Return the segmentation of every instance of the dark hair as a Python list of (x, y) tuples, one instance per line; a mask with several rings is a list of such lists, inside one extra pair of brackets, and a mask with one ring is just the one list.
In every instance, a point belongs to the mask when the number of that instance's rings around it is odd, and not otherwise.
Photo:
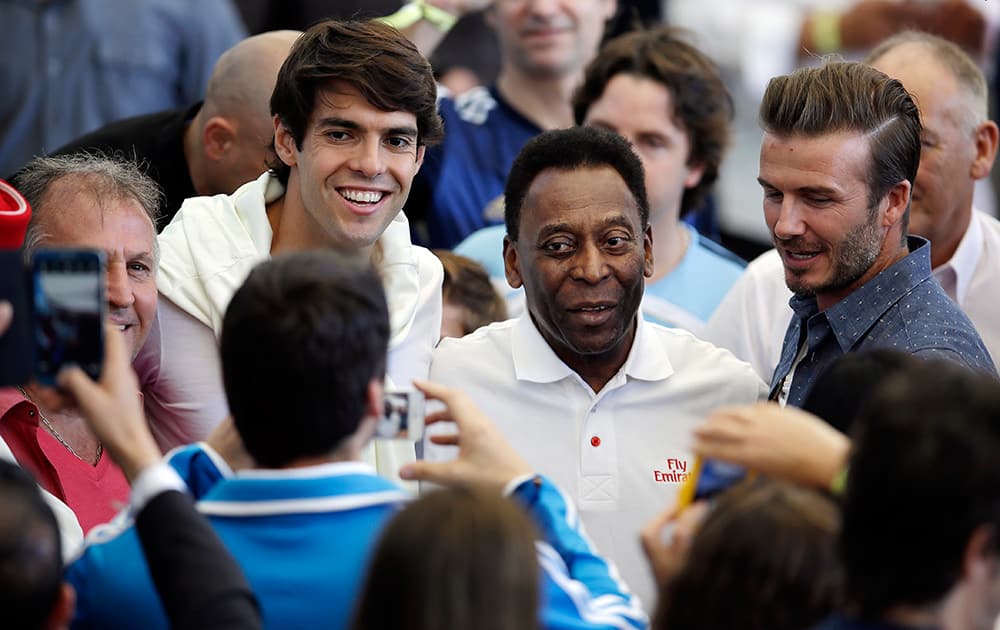
[(716, 65), (703, 53), (681, 37), (684, 31), (673, 27), (661, 26), (627, 33), (606, 43), (586, 70), (583, 83), (575, 93), (573, 101), (574, 115), (578, 124), (582, 124), (593, 103), (600, 99), (608, 83), (618, 74), (628, 74), (663, 84), (670, 91), (674, 110), (666, 113), (686, 135), (690, 143), (690, 153), (687, 157), (687, 165), (700, 164), (705, 168), (699, 184), (684, 191), (681, 204), (681, 215), (698, 208), (717, 178), (729, 134), (729, 125), (733, 115), (732, 99)]
[(539, 627), (540, 577), (535, 545), (536, 534), (531, 523), (518, 506), (492, 489), (464, 487), (431, 492), (412, 503), (388, 524), (375, 550), (353, 623), (354, 630), (455, 630), (473, 628), (480, 630), (528, 630)]
[(885, 382), (864, 404), (857, 420), (843, 509), (842, 551), (847, 602), (860, 616), (877, 617), (893, 605), (928, 605), (940, 601), (962, 577), (964, 553), (975, 528), (985, 524), (993, 529), (993, 549), (996, 554), (1000, 520), (1000, 382), (943, 361), (914, 362)]
[(512, 241), (517, 241), (522, 205), (528, 190), (536, 177), (543, 171), (549, 169), (564, 171), (605, 166), (613, 168), (622, 178), (636, 201), (643, 230), (648, 225), (649, 207), (645, 188), (643, 168), (640, 160), (635, 154), (627, 141), (620, 136), (607, 130), (588, 127), (571, 128), (543, 132), (525, 144), (511, 166), (504, 191), (506, 233)]
[(913, 355), (896, 350), (882, 348), (847, 353), (823, 368), (803, 400), (802, 409), (819, 417), (835, 428), (845, 434), (850, 432), (862, 404), (885, 379), (917, 361)]
[(0, 459), (0, 504), (4, 505), (0, 513), (0, 605), (3, 609), (4, 625), (11, 628), (44, 629), (58, 599), (62, 580), (62, 557), (60, 533), (55, 516), (42, 497), (37, 485), (28, 473), (10, 462)]
[[(869, 141), (870, 164), (861, 170), (868, 173), (868, 204), (872, 212), (892, 187), (904, 180), (913, 183), (919, 166), (921, 125), (917, 106), (900, 82), (865, 64), (829, 61), (818, 67), (800, 69), (788, 75), (771, 78), (760, 106), (760, 121), (766, 132), (781, 136), (801, 135), (816, 136), (845, 131), (861, 133), (867, 136)], [(905, 243), (909, 212), (909, 205), (904, 215), (902, 235)]]
[(839, 524), (838, 509), (831, 500), (811, 490), (774, 481), (748, 481), (731, 488), (721, 496), (696, 533), (679, 574), (661, 589), (660, 599), (652, 627), (657, 630), (699, 630), (703, 628), (739, 628), (743, 630), (799, 630), (813, 626), (829, 614), (834, 606), (839, 586), (836, 553), (836, 540)]
[[(410, 41), (396, 29), (377, 20), (326, 20), (312, 26), (296, 41), (279, 71), (271, 101), (271, 114), (277, 115), (301, 149), (309, 117), (315, 108), (317, 95), (329, 81), (338, 80), (349, 82), (375, 107), (384, 111), (411, 111), (417, 119), (418, 143), (429, 146), (438, 143), (443, 136), (443, 124), (437, 112), (436, 86), (430, 64)], [(289, 167), (276, 158), (270, 165), (283, 183), (287, 182)]]
[(484, 267), (474, 260), (447, 250), (434, 250), (434, 254), (440, 259), (444, 270), (443, 300), (453, 302), (462, 308), (463, 314), (462, 321), (463, 333), (468, 334), (490, 323), (507, 319), (506, 303), (497, 291)]
[(325, 455), (335, 450), (342, 440), (356, 432), (365, 414), (368, 382), (384, 375), (389, 329), (388, 313), (381, 282), (373, 269), (328, 251), (310, 251), (281, 255), (254, 268), (230, 302), (224, 318), (220, 347), (226, 397), (237, 429), (250, 455), (263, 467), (282, 467), (300, 457)]

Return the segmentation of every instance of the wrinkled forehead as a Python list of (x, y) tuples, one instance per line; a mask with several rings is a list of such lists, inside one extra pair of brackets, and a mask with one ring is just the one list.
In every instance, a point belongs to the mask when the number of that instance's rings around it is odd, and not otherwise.
[(50, 185), (33, 212), (43, 232), (42, 242), (56, 241), (61, 245), (93, 246), (92, 240), (102, 237), (106, 240), (105, 225), (113, 216), (127, 216), (142, 228), (129, 230), (130, 242), (118, 245), (130, 249), (142, 249), (153, 251), (156, 245), (155, 227), (148, 213), (138, 199), (96, 182), (94, 178), (73, 175), (61, 178)]

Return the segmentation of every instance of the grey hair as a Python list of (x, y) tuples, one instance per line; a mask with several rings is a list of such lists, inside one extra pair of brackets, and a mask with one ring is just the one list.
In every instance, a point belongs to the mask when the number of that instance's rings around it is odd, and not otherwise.
[(14, 177), (13, 184), (31, 205), (32, 215), (24, 238), (23, 253), (25, 261), (29, 263), (33, 253), (49, 236), (45, 231), (45, 223), (50, 207), (58, 207), (49, 197), (49, 191), (56, 182), (70, 180), (76, 189), (88, 192), (96, 198), (127, 199), (135, 200), (144, 210), (154, 229), (153, 250), (154, 261), (159, 261), (159, 249), (155, 235), (157, 221), (164, 195), (157, 183), (142, 172), (138, 164), (97, 153), (82, 151), (73, 154), (34, 158)]

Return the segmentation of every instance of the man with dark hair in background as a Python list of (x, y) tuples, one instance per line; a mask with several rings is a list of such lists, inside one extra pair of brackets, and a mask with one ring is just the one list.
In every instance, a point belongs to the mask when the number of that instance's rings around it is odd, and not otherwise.
[(771, 380), (771, 397), (799, 407), (815, 376), (836, 357), (859, 348), (892, 347), (926, 358), (943, 358), (996, 376), (991, 358), (971, 322), (932, 277), (930, 245), (925, 239), (908, 235), (911, 192), (920, 160), (921, 126), (917, 106), (899, 82), (864, 64), (832, 62), (771, 79), (759, 111), (764, 131), (758, 180), (764, 192), (764, 214), (783, 265), (786, 285), (795, 294), (790, 303), (795, 313), (787, 330), (780, 360)]
[(820, 625), (821, 630), (851, 630), (865, 628), (924, 628), (939, 627), (990, 630), (1000, 609), (1000, 470), (995, 456), (1000, 448), (1000, 386), (994, 380), (943, 361), (907, 365), (871, 396), (857, 419), (845, 497), (840, 547), (845, 575), (845, 614)]
[[(625, 139), (604, 129), (578, 127), (543, 133), (527, 143), (512, 167), (505, 190), (507, 235), (504, 244), (507, 279), (512, 287), (524, 286), (527, 310), (518, 318), (491, 325), (461, 339), (445, 339), (434, 353), (431, 380), (462, 388), (492, 419), (530, 464), (565, 488), (578, 506), (583, 524), (599, 548), (618, 565), (626, 582), (652, 607), (655, 589), (637, 540), (641, 526), (672, 500), (692, 469), (691, 430), (716, 405), (751, 402), (766, 395), (766, 388), (745, 363), (685, 332), (645, 322), (637, 316), (646, 278), (654, 272), (648, 204), (641, 162)], [(433, 444), (426, 444), (427, 459), (448, 459), (452, 454)]]

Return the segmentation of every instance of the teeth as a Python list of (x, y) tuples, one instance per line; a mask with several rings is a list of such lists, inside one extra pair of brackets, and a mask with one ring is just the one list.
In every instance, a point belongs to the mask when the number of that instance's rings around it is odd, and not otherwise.
[(119, 330), (124, 331), (126, 331), (125, 330), (127, 326), (125, 325), (120, 325), (119, 328)]
[(603, 306), (600, 306), (596, 307), (583, 307), (579, 310), (586, 312), (594, 312), (606, 310), (609, 307)]
[(339, 191), (344, 198), (357, 203), (376, 203), (381, 200), (383, 193), (375, 191), (365, 191), (344, 189)]
[(789, 252), (789, 256), (796, 259), (807, 259), (812, 257), (816, 254), (812, 253), (801, 253)]

